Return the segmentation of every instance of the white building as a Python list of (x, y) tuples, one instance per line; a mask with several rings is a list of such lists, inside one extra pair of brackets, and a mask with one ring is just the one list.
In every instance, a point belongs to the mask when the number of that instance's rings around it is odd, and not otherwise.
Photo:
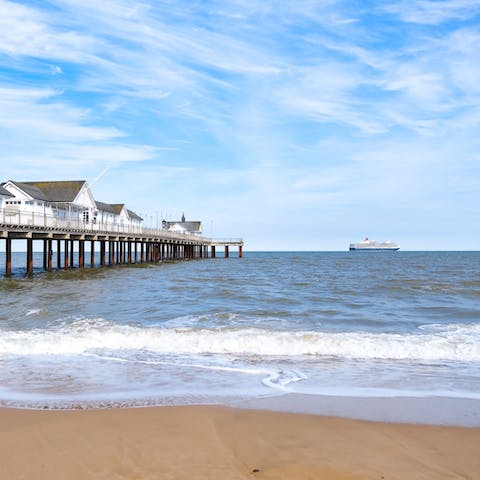
[(165, 230), (177, 233), (187, 234), (194, 235), (201, 235), (202, 231), (201, 221), (186, 221), (184, 212), (180, 221), (162, 221), (162, 228)]
[(126, 209), (124, 205), (115, 205), (96, 202), (86, 181), (17, 182), (9, 180), (2, 185), (2, 189), (8, 194), (3, 201), (4, 212), (10, 217), (10, 223), (16, 223), (30, 225), (57, 226), (95, 230), (108, 230), (130, 232), (139, 232), (143, 220), (137, 215)]
[(126, 208), (124, 204), (112, 204), (96, 201), (97, 208), (96, 219), (100, 230), (105, 225), (111, 224), (115, 225), (116, 229), (120, 231), (126, 227), (133, 228), (133, 231), (139, 231), (142, 227), (143, 219), (132, 211)]
[(0, 185), (0, 209), (4, 209), (5, 207), (5, 203), (6, 201), (11, 199), (13, 196), (10, 192), (3, 188), (4, 187)]

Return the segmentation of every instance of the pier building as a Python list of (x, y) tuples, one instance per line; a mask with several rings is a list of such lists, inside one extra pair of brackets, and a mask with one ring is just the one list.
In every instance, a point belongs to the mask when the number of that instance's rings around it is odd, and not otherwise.
[(49, 272), (55, 269), (84, 268), (87, 260), (85, 242), (89, 242), (90, 268), (95, 266), (95, 248), (99, 253), (98, 266), (216, 257), (216, 247), (224, 247), (224, 257), (229, 258), (229, 247), (237, 247), (240, 258), (243, 254), (243, 239), (214, 239), (201, 236), (201, 222), (187, 222), (183, 214), (181, 222), (163, 222), (162, 229), (145, 228), (141, 217), (123, 204), (113, 204), (96, 201), (86, 181), (19, 182), (10, 180), (0, 185), (0, 238), (5, 239), (5, 274), (10, 277), (12, 270), (12, 240), (21, 239), (26, 241), (26, 270), (28, 274), (33, 273), (33, 241), (41, 241), (43, 246), (43, 269)]
[(201, 221), (186, 221), (184, 212), (180, 221), (162, 221), (162, 228), (168, 231), (175, 232), (179, 232), (187, 234), (196, 235), (201, 235), (202, 231)]

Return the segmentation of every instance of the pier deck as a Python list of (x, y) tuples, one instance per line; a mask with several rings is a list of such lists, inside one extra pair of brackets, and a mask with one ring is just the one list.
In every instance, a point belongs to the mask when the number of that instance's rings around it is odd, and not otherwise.
[(162, 230), (142, 228), (127, 228), (123, 230), (121, 225), (100, 225), (92, 223), (74, 222), (48, 218), (34, 219), (30, 222), (8, 222), (9, 218), (0, 214), (0, 238), (5, 240), (5, 275), (10, 277), (12, 270), (12, 240), (26, 239), (26, 274), (33, 274), (33, 241), (43, 241), (43, 266), (45, 271), (52, 271), (54, 254), (56, 258), (56, 269), (68, 269), (74, 265), (74, 253), (78, 253), (77, 264), (80, 269), (85, 267), (85, 241), (90, 242), (90, 267), (95, 267), (95, 244), (99, 244), (100, 261), (98, 266), (179, 260), (216, 257), (216, 247), (224, 247), (224, 257), (229, 258), (229, 247), (238, 247), (239, 257), (242, 257), (243, 239), (219, 239)]

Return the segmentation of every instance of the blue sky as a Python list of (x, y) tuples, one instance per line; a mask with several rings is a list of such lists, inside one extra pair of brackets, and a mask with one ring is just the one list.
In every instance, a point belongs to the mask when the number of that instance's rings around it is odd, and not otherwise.
[(403, 249), (480, 249), (480, 4), (479, 0), (331, 1), (252, 1), (248, 0), (178, 1), (64, 0), (15, 2), (0, 0), (0, 180), (87, 179), (99, 201), (122, 202), (155, 223), (157, 217), (203, 219), (205, 235), (244, 237), (247, 250), (342, 250), (367, 235), (378, 240), (397, 240)]

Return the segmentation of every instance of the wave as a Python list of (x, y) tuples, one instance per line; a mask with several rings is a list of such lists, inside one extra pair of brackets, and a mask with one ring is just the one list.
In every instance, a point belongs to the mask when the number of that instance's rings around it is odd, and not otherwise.
[(306, 355), (366, 359), (378, 359), (480, 362), (480, 325), (468, 324), (452, 324), (420, 329), (418, 333), (403, 334), (358, 332), (339, 333), (308, 331), (275, 331), (256, 328), (233, 328), (201, 329), (192, 327), (174, 328), (146, 327), (114, 324), (101, 319), (86, 319), (46, 330), (37, 329), (20, 331), (0, 330), (0, 355), (76, 355), (101, 350), (148, 351), (167, 355), (184, 354), (199, 355), (208, 354), (258, 356), (277, 356), (288, 357)]

